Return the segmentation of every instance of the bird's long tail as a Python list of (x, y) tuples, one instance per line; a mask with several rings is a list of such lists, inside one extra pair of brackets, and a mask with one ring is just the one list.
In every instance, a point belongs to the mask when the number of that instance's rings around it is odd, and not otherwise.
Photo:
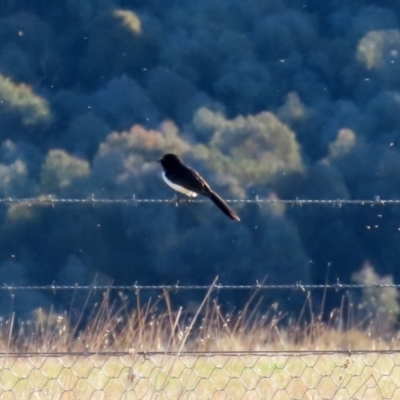
[(234, 212), (222, 198), (214, 192), (211, 191), (209, 195), (210, 198), (217, 207), (222, 211), (230, 218), (233, 220), (240, 221), (240, 219), (238, 215)]

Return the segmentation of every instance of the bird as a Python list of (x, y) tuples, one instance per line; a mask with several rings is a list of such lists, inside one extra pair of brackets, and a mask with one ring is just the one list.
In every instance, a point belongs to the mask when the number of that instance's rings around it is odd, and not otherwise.
[(162, 176), (165, 183), (173, 189), (192, 198), (201, 195), (210, 198), (213, 203), (232, 220), (240, 221), (239, 217), (217, 193), (213, 191), (204, 179), (200, 175), (197, 171), (185, 165), (181, 158), (174, 154), (169, 153), (164, 155), (158, 160), (161, 164), (163, 168)]

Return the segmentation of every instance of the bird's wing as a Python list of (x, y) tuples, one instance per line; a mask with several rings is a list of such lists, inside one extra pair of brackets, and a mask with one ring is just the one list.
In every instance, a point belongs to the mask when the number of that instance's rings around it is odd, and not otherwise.
[(207, 196), (211, 191), (210, 187), (204, 179), (200, 175), (198, 172), (188, 167), (183, 168), (185, 169), (180, 169), (178, 173), (174, 173), (168, 172), (167, 175), (168, 178), (175, 183), (188, 189), (196, 193)]

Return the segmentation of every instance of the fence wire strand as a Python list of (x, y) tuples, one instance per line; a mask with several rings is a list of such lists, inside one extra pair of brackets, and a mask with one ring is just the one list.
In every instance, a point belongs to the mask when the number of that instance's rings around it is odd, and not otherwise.
[(393, 349), (389, 350), (385, 349), (346, 350), (265, 350), (253, 351), (249, 350), (239, 351), (136, 351), (132, 348), (127, 350), (88, 351), (53, 351), (55, 352), (44, 351), (0, 352), (0, 358), (8, 357), (12, 358), (25, 357), (41, 357), (45, 358), (52, 357), (62, 357), (66, 356), (77, 357), (91, 357), (95, 356), (108, 357), (142, 356), (143, 357), (168, 356), (173, 357), (215, 357), (219, 356), (230, 357), (255, 356), (274, 357), (272, 356), (293, 357), (328, 355), (340, 355), (344, 354), (350, 356), (372, 354), (387, 355), (400, 354), (400, 349)]
[[(22, 204), (30, 206), (46, 205), (69, 204), (95, 205), (108, 204), (136, 205), (143, 204), (180, 204), (207, 203), (208, 199), (180, 199), (176, 197), (168, 199), (138, 198), (134, 195), (130, 198), (98, 198), (94, 195), (88, 198), (58, 198), (49, 194), (48, 196), (41, 196), (37, 198), (0, 198), (0, 204)], [(231, 199), (225, 200), (229, 203), (256, 204), (283, 204), (295, 206), (312, 205), (330, 205), (334, 206), (355, 205), (400, 205), (400, 199), (382, 199), (378, 196), (372, 199), (282, 199), (260, 198), (257, 196), (253, 199)]]
[(400, 284), (370, 283), (372, 284), (343, 284), (338, 282), (334, 284), (303, 284), (299, 283), (293, 284), (264, 284), (242, 285), (227, 285), (223, 284), (207, 285), (141, 285), (137, 284), (129, 285), (42, 285), (10, 285), (4, 284), (0, 287), (0, 291), (24, 291), (28, 290), (49, 291), (81, 290), (85, 291), (108, 290), (149, 291), (147, 290), (164, 291), (169, 291), (173, 292), (193, 290), (207, 291), (211, 289), (215, 291), (230, 290), (299, 290), (303, 291), (314, 290), (359, 290), (371, 288), (393, 288), (400, 289)]

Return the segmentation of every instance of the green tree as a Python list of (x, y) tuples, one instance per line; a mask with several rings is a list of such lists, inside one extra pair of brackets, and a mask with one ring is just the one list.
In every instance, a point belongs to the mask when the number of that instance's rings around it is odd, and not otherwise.
[(35, 94), (30, 86), (26, 84), (18, 84), (6, 77), (0, 74), (0, 114), (11, 114), (19, 116), (19, 117), (25, 125), (32, 125), (49, 121), (51, 116), (50, 109), (47, 101), (39, 95)]
[(64, 188), (70, 186), (73, 180), (87, 176), (90, 174), (90, 170), (89, 163), (85, 160), (74, 157), (62, 150), (50, 150), (42, 166), (41, 175), (41, 181), (43, 189), (46, 194), (58, 193), (59, 190)]
[(220, 113), (214, 112), (206, 108), (200, 108), (194, 118), (194, 126), (196, 130), (213, 132), (209, 145), (208, 161), (212, 168), (222, 176), (234, 176), (241, 187), (245, 188), (254, 185), (267, 185), (278, 173), (287, 172), (298, 172), (303, 170), (303, 166), (300, 153), (300, 147), (293, 132), (271, 112), (263, 112), (256, 115), (239, 116), (232, 120), (227, 119)]
[[(399, 294), (396, 288), (392, 287), (384, 288), (374, 287), (370, 287), (362, 288), (362, 303), (360, 304), (360, 308), (365, 310), (372, 322), (373, 326), (378, 333), (382, 333), (392, 331), (400, 314)], [(356, 272), (352, 275), (352, 280), (359, 284), (365, 285), (386, 284), (390, 285), (394, 284), (392, 276), (381, 276), (376, 273), (374, 267), (368, 262), (366, 262), (360, 271)]]

